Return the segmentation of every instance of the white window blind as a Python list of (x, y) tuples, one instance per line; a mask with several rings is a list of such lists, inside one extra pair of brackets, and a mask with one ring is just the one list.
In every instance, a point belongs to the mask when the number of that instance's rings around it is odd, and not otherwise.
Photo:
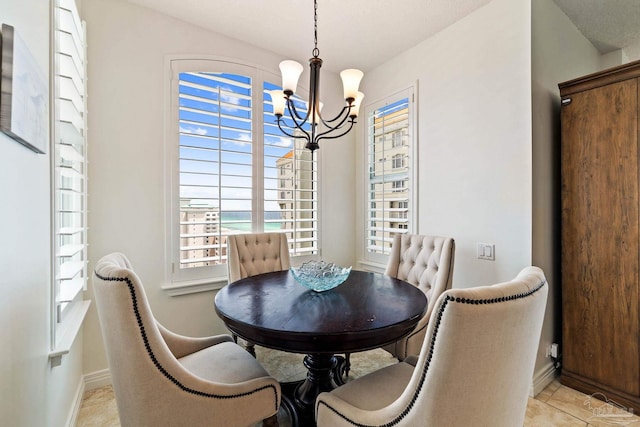
[(316, 163), (295, 139), (282, 135), (276, 126), (269, 91), (277, 86), (263, 80), (263, 73), (252, 67), (218, 61), (189, 61), (173, 60), (171, 67), (177, 87), (174, 99), (178, 132), (177, 168), (171, 175), (177, 178), (177, 196), (170, 209), (177, 213), (172, 228), (172, 257), (172, 282), (205, 282), (226, 273), (226, 241), (229, 234), (278, 231), (287, 233), (292, 256), (318, 253)]
[[(305, 146), (307, 141), (302, 138), (296, 139), (284, 136), (277, 126), (270, 95), (266, 92), (281, 87), (265, 82), (263, 90), (265, 102), (264, 117), (264, 230), (286, 232), (291, 256), (318, 254), (317, 181), (317, 160)], [(296, 103), (298, 111), (303, 115), (306, 111), (306, 105), (297, 97)], [(289, 127), (286, 132), (294, 135), (301, 133)]]
[(84, 24), (80, 19), (76, 9), (74, 0), (57, 0), (54, 15), (54, 62), (55, 66), (54, 81), (54, 119), (52, 161), (53, 165), (53, 245), (54, 307), (56, 322), (62, 322), (66, 314), (81, 297), (80, 292), (86, 288), (87, 278), (87, 189), (86, 116), (85, 61), (86, 53)]
[(233, 74), (194, 72), (186, 72), (179, 75), (180, 167), (180, 268), (189, 268), (226, 263), (226, 235), (252, 230), (253, 201), (252, 86), (251, 78)]
[(388, 255), (394, 234), (405, 233), (412, 228), (411, 219), (411, 209), (414, 204), (412, 188), (413, 135), (412, 128), (412, 93), (405, 91), (400, 95), (370, 106), (366, 110), (367, 126), (366, 130), (367, 144), (367, 192), (366, 209), (367, 213), (366, 232), (366, 257), (375, 259), (375, 255)]

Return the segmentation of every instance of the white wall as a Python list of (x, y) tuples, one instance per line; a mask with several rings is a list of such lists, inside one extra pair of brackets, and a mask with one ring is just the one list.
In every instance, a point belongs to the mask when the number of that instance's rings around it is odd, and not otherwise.
[(549, 372), (551, 360), (545, 358), (546, 348), (553, 342), (559, 342), (561, 337), (560, 276), (560, 102), (558, 83), (597, 71), (604, 66), (598, 51), (577, 29), (552, 0), (534, 0), (532, 4), (532, 104), (533, 168), (533, 262), (544, 269), (550, 284), (549, 299), (539, 348), (536, 368), (538, 373)]
[[(215, 314), (213, 304), (215, 293), (209, 292), (173, 297), (160, 288), (164, 283), (164, 161), (163, 156), (165, 108), (165, 91), (169, 84), (165, 77), (165, 55), (202, 54), (241, 59), (277, 72), (282, 57), (135, 5), (119, 1), (84, 0), (83, 14), (87, 22), (89, 86), (89, 179), (90, 270), (101, 256), (113, 251), (121, 251), (128, 256), (142, 280), (154, 314), (165, 326), (179, 333), (197, 336), (228, 332)], [(322, 168), (320, 174), (323, 193), (321, 206), (331, 208), (323, 210), (321, 218), (323, 257), (350, 266), (353, 262), (353, 178), (354, 150), (352, 137), (323, 143), (320, 151)], [(85, 372), (92, 373), (107, 368), (96, 312), (94, 307), (89, 311), (85, 335)], [(338, 76), (323, 72), (322, 80), (323, 98), (328, 106), (339, 105), (342, 94)], [(308, 78), (303, 74), (301, 82), (306, 82)]]
[[(62, 365), (54, 368), (49, 367), (50, 335), (51, 252), (50, 247), (50, 177), (49, 154), (36, 154), (4, 135), (0, 133), (0, 198), (2, 205), (0, 212), (0, 224), (3, 241), (0, 252), (0, 348), (0, 424), (10, 426), (62, 426), (66, 424), (81, 382), (82, 364), (82, 343), (79, 339), (74, 345), (70, 355), (64, 357)], [(49, 77), (49, 31), (50, 25), (49, 2), (40, 0), (0, 0), (0, 22), (12, 25), (26, 44), (45, 75)]]
[[(531, 262), (531, 185), (530, 70), (530, 6), (528, 1), (494, 0), (467, 17), (368, 73), (363, 83), (368, 102), (381, 98), (418, 80), (418, 127), (419, 221), (417, 233), (451, 236), (456, 240), (454, 287), (468, 287), (510, 279)], [(495, 243), (496, 261), (476, 260), (477, 242)], [(358, 163), (364, 164), (362, 140), (359, 139)], [(359, 199), (359, 218), (364, 218), (363, 199)], [(358, 178), (361, 186), (363, 174), (361, 168)]]

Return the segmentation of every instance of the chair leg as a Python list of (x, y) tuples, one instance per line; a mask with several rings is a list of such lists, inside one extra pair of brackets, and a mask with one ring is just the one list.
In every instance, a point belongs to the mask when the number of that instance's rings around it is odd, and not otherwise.
[(279, 427), (279, 423), (278, 421), (277, 414), (274, 415), (264, 420), (263, 421), (263, 427)]
[(345, 353), (345, 361), (344, 374), (345, 378), (347, 378), (349, 374), (351, 364), (350, 361), (350, 353)]
[[(256, 358), (255, 347), (254, 343), (245, 340), (245, 350), (251, 354), (254, 358)], [(239, 336), (234, 333), (232, 333), (232, 338), (237, 345), (238, 341), (238, 337)]]
[(245, 347), (246, 351), (250, 353), (254, 358), (256, 358), (255, 347), (254, 343), (247, 341)]

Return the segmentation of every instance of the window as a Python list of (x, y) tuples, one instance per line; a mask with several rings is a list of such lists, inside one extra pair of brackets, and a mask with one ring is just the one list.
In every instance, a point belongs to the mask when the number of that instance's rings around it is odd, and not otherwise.
[[(318, 254), (317, 199), (317, 163), (300, 140), (284, 136), (277, 127), (269, 91), (280, 87), (268, 81), (278, 78), (254, 67), (215, 60), (172, 60), (172, 121), (177, 136), (168, 141), (167, 146), (171, 170), (171, 194), (176, 194), (168, 208), (171, 213), (169, 246), (172, 282), (223, 280), (226, 276), (226, 241), (228, 235), (255, 232), (283, 231), (287, 234), (291, 257)], [(305, 104), (299, 101), (302, 111)]]
[(82, 291), (86, 289), (87, 277), (87, 169), (85, 64), (86, 49), (84, 24), (80, 19), (73, 0), (56, 0), (53, 21), (54, 70), (52, 86), (54, 90), (53, 127), (51, 156), (53, 201), (52, 206), (53, 224), (52, 249), (54, 258), (52, 264), (53, 288), (52, 297), (53, 351), (50, 356), (54, 366), (60, 363), (60, 357), (71, 344), (86, 312), (89, 302), (82, 302)]
[(368, 162), (366, 182), (367, 188), (367, 221), (365, 227), (365, 258), (372, 261), (387, 262), (384, 256), (388, 255), (394, 234), (404, 233), (415, 227), (411, 207), (416, 206), (413, 187), (415, 169), (412, 165), (416, 156), (415, 152), (416, 148), (413, 142), (413, 87), (382, 101), (366, 107), (366, 158)]
[(405, 181), (403, 180), (399, 180), (397, 181), (393, 181), (392, 184), (393, 192), (401, 192), (405, 191)]
[(395, 147), (400, 147), (404, 144), (403, 137), (403, 130), (399, 130), (392, 133), (392, 146)]
[[(404, 167), (404, 155), (402, 154), (396, 154), (394, 155), (393, 156), (393, 163), (392, 168), (395, 169), (399, 169)], [(396, 147), (398, 146), (393, 146)]]

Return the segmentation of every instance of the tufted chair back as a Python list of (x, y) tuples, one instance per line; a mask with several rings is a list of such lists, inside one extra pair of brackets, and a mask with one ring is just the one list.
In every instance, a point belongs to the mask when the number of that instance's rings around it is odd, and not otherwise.
[(290, 269), (290, 262), (289, 251), (286, 234), (282, 233), (257, 233), (253, 234), (241, 234), (228, 236), (227, 245), (228, 282), (231, 283), (244, 278), (263, 273), (285, 270)]
[(411, 334), (394, 344), (384, 347), (389, 352), (401, 360), (410, 355), (417, 355), (420, 350), (430, 316), (436, 301), (442, 292), (452, 287), (452, 283), (455, 249), (455, 243), (453, 238), (448, 237), (408, 234), (399, 234), (394, 236), (392, 247), (385, 274), (413, 284), (424, 292), (428, 300), (428, 305), (426, 313)]

